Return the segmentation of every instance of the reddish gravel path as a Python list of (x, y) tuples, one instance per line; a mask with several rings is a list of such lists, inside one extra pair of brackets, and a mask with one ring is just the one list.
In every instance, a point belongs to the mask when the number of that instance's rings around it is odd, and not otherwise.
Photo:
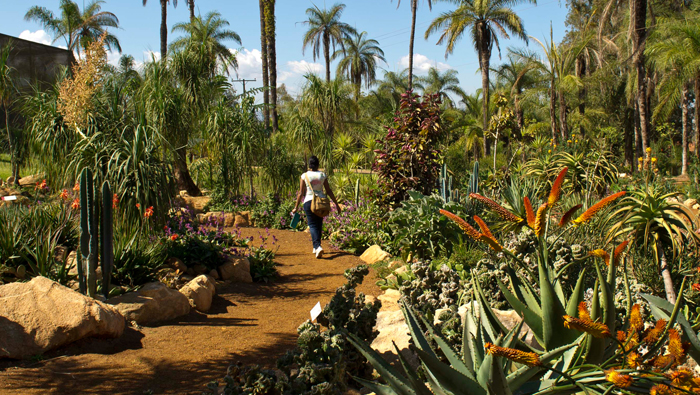
[[(276, 359), (296, 344), (296, 328), (309, 317), (309, 311), (317, 301), (327, 303), (337, 287), (344, 283), (343, 270), (362, 263), (355, 255), (329, 251), (323, 260), (316, 260), (310, 252), (312, 247), (307, 233), (271, 230), (278, 239), (280, 247), (277, 256), (281, 277), (271, 284), (224, 284), (219, 287), (212, 308), (208, 314), (193, 312), (183, 318), (154, 327), (144, 327), (137, 330), (128, 328), (120, 339), (86, 339), (45, 355), (43, 361), (0, 361), (0, 394), (199, 394), (208, 382), (224, 377), (228, 364), (238, 361), (273, 366)], [(376, 297), (380, 292), (374, 284), (374, 274), (370, 273), (359, 290)], [(244, 236), (258, 236), (260, 229), (244, 229)], [(323, 248), (330, 251), (330, 247), (324, 242)]]

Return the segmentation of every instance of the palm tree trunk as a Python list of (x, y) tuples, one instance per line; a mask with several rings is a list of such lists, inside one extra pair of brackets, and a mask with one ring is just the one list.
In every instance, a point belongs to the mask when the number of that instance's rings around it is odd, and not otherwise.
[(520, 104), (520, 88), (514, 97), (514, 105), (515, 113), (516, 117), (517, 127), (515, 131), (515, 136), (517, 140), (522, 139), (522, 133), (524, 126), (524, 112)]
[(490, 143), (488, 138), (486, 137), (489, 124), (489, 102), (490, 98), (489, 89), (489, 79), (490, 55), (490, 51), (484, 49), (479, 52), (480, 67), (482, 78), (482, 91), (483, 95), (482, 106), (482, 123), (484, 135), (484, 155), (490, 155)]
[(559, 119), (562, 142), (564, 142), (568, 140), (569, 135), (567, 119), (567, 106), (565, 97), (563, 91), (558, 92), (559, 108)]
[(644, 153), (649, 145), (648, 125), (649, 127), (647, 97), (647, 80), (644, 51), (646, 35), (646, 24), (647, 0), (633, 0), (633, 15), (632, 19), (634, 28), (633, 31), (633, 62), (635, 66), (637, 74), (637, 96), (640, 126), (641, 148)]
[(675, 305), (677, 299), (671, 275), (671, 271), (668, 265), (667, 259), (662, 245), (657, 242), (657, 249), (659, 252), (659, 257), (661, 273), (664, 284), (665, 291), (667, 300), (671, 303)]
[(275, 0), (266, 0), (266, 5), (265, 24), (267, 43), (268, 65), (268, 71), (270, 90), (271, 120), (273, 132), (278, 132), (277, 98), (277, 94), (276, 85), (277, 81), (276, 66), (275, 12)]
[(694, 115), (694, 154), (696, 158), (700, 157), (700, 104), (700, 85), (700, 75), (695, 78), (694, 83), (694, 94), (695, 98)]
[(193, 21), (195, 17), (194, 9), (195, 1), (196, 0), (187, 0), (188, 4), (190, 17), (190, 21)]
[(174, 174), (179, 190), (186, 190), (190, 196), (200, 196), (201, 192), (192, 179), (187, 166), (186, 155), (186, 147), (175, 149), (174, 160)]
[(413, 69), (413, 59), (414, 43), (415, 31), (417, 8), (417, 0), (411, 0), (411, 6), (412, 18), (410, 38), (409, 42), (408, 75), (408, 89), (412, 91)]
[(166, 58), (167, 50), (167, 36), (168, 32), (167, 25), (167, 8), (168, 0), (161, 0), (161, 15), (160, 38), (160, 44), (161, 60), (164, 60)]
[(557, 132), (556, 109), (556, 95), (554, 78), (552, 76), (550, 83), (550, 106), (549, 111), (550, 115), (551, 129), (553, 143), (557, 141)]
[(625, 157), (625, 162), (629, 167), (631, 173), (634, 173), (636, 169), (636, 164), (634, 142), (635, 140), (634, 135), (635, 131), (634, 122), (634, 110), (630, 108), (625, 108), (624, 127), (624, 135)]
[(331, 79), (330, 74), (330, 52), (329, 54), (330, 46), (330, 40), (329, 33), (325, 32), (324, 31), (323, 37), (324, 55), (326, 70), (325, 69), (326, 78), (326, 82), (330, 82)]
[(682, 159), (681, 174), (687, 174), (688, 166), (688, 138), (690, 127), (689, 120), (689, 83), (683, 84), (681, 101), (682, 115)]
[(268, 65), (267, 42), (265, 24), (265, 0), (259, 0), (260, 14), (261, 38), (261, 57), (262, 69), (263, 91), (263, 99), (264, 103), (263, 110), (263, 117), (265, 130), (270, 128), (269, 90), (268, 89), (269, 85), (268, 74)]
[[(585, 114), (585, 109), (586, 89), (584, 85), (583, 87), (579, 88), (578, 95), (579, 102), (578, 109), (579, 113), (582, 122)], [(587, 68), (586, 59), (582, 56), (578, 56), (576, 63), (576, 75), (580, 80), (587, 72)], [(579, 123), (579, 132), (581, 136), (585, 136), (585, 130), (583, 126), (583, 122)]]

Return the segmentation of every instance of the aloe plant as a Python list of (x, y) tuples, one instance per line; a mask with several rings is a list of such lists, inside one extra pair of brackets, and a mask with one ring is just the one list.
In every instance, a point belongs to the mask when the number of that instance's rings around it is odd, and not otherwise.
[[(574, 219), (574, 213), (580, 206), (570, 209), (557, 221), (551, 221), (550, 210), (558, 203), (567, 169), (563, 168), (554, 182), (548, 200), (535, 212), (527, 201), (525, 218), (513, 214), (492, 200), (477, 194), (471, 194), (472, 198), (483, 203), (503, 219), (532, 229), (539, 240), (536, 274), (510, 251), (502, 247), (481, 217), (474, 216), (478, 231), (462, 218), (443, 210), (443, 214), (458, 224), (468, 236), (511, 258), (508, 273), (510, 288), (499, 281), (499, 286), (511, 308), (522, 317), (522, 321), (509, 330), (490, 307), (478, 281), (472, 280), (474, 295), (470, 310), (463, 318), (462, 353), (457, 353), (425, 319), (416, 316), (411, 307), (404, 304), (402, 308), (413, 340), (413, 347), (425, 372), (425, 378), (419, 377), (398, 354), (408, 376), (401, 375), (365, 344), (350, 336), (351, 341), (375, 367), (387, 384), (383, 384), (357, 379), (362, 384), (379, 394), (428, 394), (433, 393), (456, 394), (517, 394), (583, 393), (594, 394), (651, 392), (673, 387), (685, 390), (695, 390), (694, 384), (682, 383), (658, 372), (659, 367), (672, 368), (681, 365), (687, 355), (680, 338), (692, 342), (690, 356), (694, 358), (700, 350), (700, 341), (690, 325), (679, 316), (680, 301), (674, 306), (658, 298), (644, 296), (659, 307), (652, 308), (659, 321), (646, 330), (638, 304), (632, 307), (628, 282), (624, 281), (628, 297), (627, 313), (623, 323), (619, 327), (613, 298), (617, 272), (621, 270), (626, 277), (623, 256), (627, 241), (608, 252), (602, 249), (591, 251), (588, 260), (597, 277), (590, 307), (583, 300), (585, 270), (581, 272), (575, 287), (567, 296), (560, 277), (565, 268), (556, 269), (549, 258), (549, 244), (565, 232), (584, 225), (597, 213), (624, 194), (620, 193), (604, 198)], [(537, 344), (528, 344), (519, 336), (524, 323), (528, 325)], [(535, 284), (520, 279), (518, 272), (525, 271)], [(437, 349), (432, 349), (422, 328), (437, 344)], [(672, 327), (677, 319), (683, 329), (682, 335)], [(557, 226), (561, 229), (558, 235), (548, 236)], [(602, 270), (600, 259), (607, 265), (607, 271)], [(647, 351), (639, 351), (638, 345), (645, 345)], [(440, 362), (443, 355), (448, 363)]]

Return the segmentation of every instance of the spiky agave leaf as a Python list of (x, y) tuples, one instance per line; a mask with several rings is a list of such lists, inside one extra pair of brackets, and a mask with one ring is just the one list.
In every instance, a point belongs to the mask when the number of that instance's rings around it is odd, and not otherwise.
[(548, 203), (551, 208), (559, 201), (561, 194), (561, 190), (566, 174), (568, 170), (568, 167), (564, 167), (559, 174), (555, 180), (552, 186), (548, 199)]
[(574, 225), (578, 226), (589, 221), (597, 213), (602, 210), (613, 202), (620, 197), (625, 195), (627, 191), (622, 191), (617, 193), (613, 194), (602, 199), (587, 210), (580, 216), (573, 221)]
[(535, 225), (535, 214), (532, 207), (531, 203), (528, 197), (527, 196), (523, 199), (525, 210), (526, 210), (527, 220), (528, 226), (532, 229), (534, 229)]
[(488, 198), (478, 194), (474, 193), (470, 193), (468, 197), (478, 200), (486, 205), (504, 220), (511, 222), (520, 223), (524, 220), (522, 218), (509, 211), (494, 201)]
[(572, 219), (574, 214), (584, 205), (580, 204), (577, 204), (568, 210), (561, 218), (559, 223), (559, 227), (563, 227), (567, 225), (571, 220)]

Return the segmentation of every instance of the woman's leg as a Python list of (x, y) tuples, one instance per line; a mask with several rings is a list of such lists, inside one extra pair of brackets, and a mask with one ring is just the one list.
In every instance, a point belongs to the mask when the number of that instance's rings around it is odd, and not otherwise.
[(304, 210), (306, 214), (307, 221), (312, 239), (313, 245), (314, 250), (321, 246), (322, 222), (323, 218), (316, 215), (311, 211), (311, 201), (304, 203)]

